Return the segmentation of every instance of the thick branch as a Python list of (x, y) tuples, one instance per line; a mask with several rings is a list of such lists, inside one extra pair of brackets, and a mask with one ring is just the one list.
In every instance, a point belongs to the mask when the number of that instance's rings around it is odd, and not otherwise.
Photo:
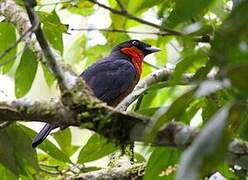
[(60, 126), (64, 126), (67, 121), (74, 118), (72, 112), (67, 109), (60, 103), (53, 100), (54, 101), (46, 102), (31, 102), (27, 100), (16, 100), (18, 101), (6, 102), (0, 102), (0, 122), (5, 122), (26, 121), (31, 121), (48, 122), (52, 124), (59, 124)]
[(78, 126), (87, 128), (95, 131), (105, 136), (114, 141), (128, 142), (130, 141), (129, 134), (131, 133), (131, 129), (137, 124), (144, 125), (148, 123), (149, 119), (138, 115), (130, 115), (126, 113), (121, 113), (113, 110), (111, 107), (93, 106), (91, 108), (87, 107), (76, 109), (78, 108), (73, 109), (73, 110), (68, 107), (63, 105), (59, 100), (53, 100), (49, 102), (32, 102), (25, 100), (16, 100), (18, 101), (6, 102), (0, 102), (0, 122), (30, 121), (34, 121), (45, 122), (56, 125), (62, 128), (69, 126)]
[[(65, 107), (60, 103), (55, 101), (47, 102), (34, 102), (36, 103), (20, 100), (19, 101), (9, 102), (4, 102), (0, 103), (0, 122), (30, 121), (48, 122), (62, 127), (73, 126), (78, 126), (87, 128), (95, 131), (112, 141), (119, 143), (124, 143), (138, 141), (147, 142), (144, 140), (145, 134), (145, 129), (150, 121), (150, 119), (145, 119), (138, 116), (134, 116), (117, 112), (114, 112), (105, 108), (103, 109), (90, 109), (89, 111), (80, 113), (78, 112), (72, 111)], [(159, 131), (155, 139), (148, 143), (158, 146), (168, 146), (183, 149), (190, 145), (199, 132), (199, 130), (177, 122), (170, 122)], [(230, 143), (226, 159), (228, 163), (232, 165), (236, 164), (248, 170), (248, 143), (239, 140), (235, 140)]]

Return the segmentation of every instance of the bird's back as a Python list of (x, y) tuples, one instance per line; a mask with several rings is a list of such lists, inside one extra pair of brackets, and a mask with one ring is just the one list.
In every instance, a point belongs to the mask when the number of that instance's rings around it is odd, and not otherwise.
[(111, 55), (98, 61), (84, 71), (81, 75), (93, 91), (96, 97), (105, 102), (109, 105), (115, 106), (126, 96), (131, 92), (138, 80), (136, 78), (136, 71), (134, 66), (129, 60), (126, 56)]

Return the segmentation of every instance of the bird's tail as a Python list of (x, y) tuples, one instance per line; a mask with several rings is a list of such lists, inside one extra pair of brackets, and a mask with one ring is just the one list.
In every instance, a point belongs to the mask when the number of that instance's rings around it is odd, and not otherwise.
[(36, 136), (33, 140), (32, 143), (32, 147), (34, 148), (36, 147), (44, 141), (51, 131), (57, 127), (58, 126), (52, 125), (51, 125), (47, 123)]

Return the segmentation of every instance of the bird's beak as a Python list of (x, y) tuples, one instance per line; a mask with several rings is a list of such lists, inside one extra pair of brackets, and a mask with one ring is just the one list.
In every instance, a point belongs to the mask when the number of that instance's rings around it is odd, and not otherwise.
[(155, 47), (146, 47), (145, 50), (147, 54), (149, 54), (160, 51), (160, 49)]

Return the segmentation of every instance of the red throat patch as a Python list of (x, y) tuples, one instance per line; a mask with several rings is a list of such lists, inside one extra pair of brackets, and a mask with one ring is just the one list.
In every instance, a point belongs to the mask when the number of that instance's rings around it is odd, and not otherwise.
[(144, 56), (143, 52), (137, 48), (135, 47), (131, 47), (127, 48), (122, 48), (121, 51), (123, 53), (130, 57), (132, 62), (135, 67), (137, 75), (137, 80), (139, 80), (141, 75), (143, 62)]

